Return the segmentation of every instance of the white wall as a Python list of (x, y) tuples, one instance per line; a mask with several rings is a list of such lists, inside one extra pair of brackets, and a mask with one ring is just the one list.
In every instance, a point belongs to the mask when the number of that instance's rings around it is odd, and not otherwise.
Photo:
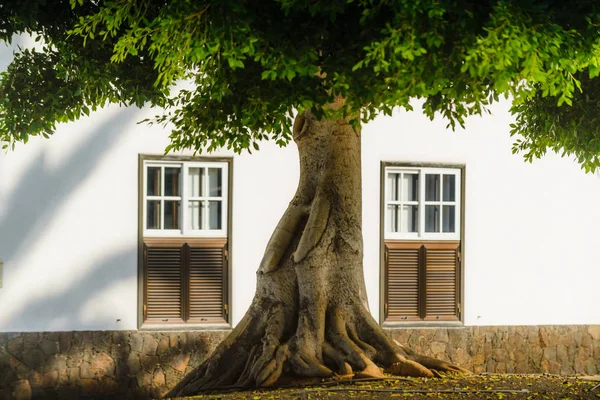
[[(600, 206), (600, 178), (584, 174), (574, 162), (551, 155), (530, 165), (511, 153), (508, 126), (510, 119), (505, 104), (494, 108), (494, 116), (470, 119), (466, 131), (448, 132), (443, 121), (431, 121), (417, 113), (399, 113), (392, 118), (382, 117), (363, 128), (363, 197), (366, 281), (372, 313), (379, 316), (379, 189), (381, 161), (437, 162), (466, 164), (465, 288), (464, 323), (470, 325), (511, 324), (573, 324), (600, 323), (600, 302), (596, 287), (600, 279)], [(135, 123), (154, 114), (148, 110), (109, 108), (78, 122), (61, 126), (51, 140), (35, 139), (11, 152), (0, 154), (0, 258), (4, 259), (4, 287), (0, 289), (0, 331), (80, 330), (85, 329), (136, 329), (137, 321), (138, 154), (161, 154), (167, 143), (168, 131)], [(269, 143), (253, 154), (233, 157), (232, 308), (233, 323), (239, 322), (254, 293), (255, 272), (270, 234), (294, 193), (298, 175), (298, 162), (295, 144), (283, 149)], [(7, 52), (0, 49), (0, 67), (6, 65)], [(221, 151), (214, 156), (231, 155)]]
[(464, 323), (470, 325), (600, 324), (600, 298), (598, 290), (600, 279), (600, 182), (598, 175), (586, 174), (571, 160), (551, 154), (530, 164), (523, 161), (522, 156), (511, 154), (512, 139), (508, 135), (511, 119), (507, 103), (494, 106), (493, 116), (469, 119), (466, 130), (448, 131), (443, 120), (430, 121), (421, 114), (400, 112), (392, 118), (379, 118), (363, 129), (363, 197), (365, 252), (365, 269), (373, 272), (366, 275), (373, 314), (378, 316), (379, 258), (379, 191), (380, 161), (453, 163), (466, 165), (465, 232), (464, 255), (465, 276)]

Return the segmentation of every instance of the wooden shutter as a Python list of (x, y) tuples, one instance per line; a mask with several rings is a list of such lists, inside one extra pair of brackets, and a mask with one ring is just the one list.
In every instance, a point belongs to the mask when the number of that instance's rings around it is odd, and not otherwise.
[(459, 319), (458, 312), (458, 254), (459, 242), (438, 242), (430, 243), (424, 242), (425, 251), (426, 301), (425, 320), (446, 321)]
[(386, 258), (387, 282), (385, 319), (391, 321), (407, 321), (420, 319), (419, 310), (419, 297), (420, 255), (422, 243), (407, 242), (403, 243), (394, 242), (386, 243)]
[(182, 322), (183, 318), (182, 310), (183, 298), (182, 248), (174, 246), (152, 246), (144, 245), (145, 281), (145, 296), (144, 319), (149, 322)]
[(193, 243), (189, 243), (189, 303), (188, 314), (190, 322), (227, 322), (226, 307), (225, 278), (226, 272), (225, 241), (216, 239)]

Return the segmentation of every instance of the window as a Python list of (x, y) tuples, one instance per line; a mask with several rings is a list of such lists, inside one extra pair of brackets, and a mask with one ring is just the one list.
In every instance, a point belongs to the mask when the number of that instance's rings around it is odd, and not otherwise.
[(149, 161), (144, 163), (144, 236), (197, 236), (226, 237), (227, 216), (224, 211), (227, 207), (227, 198), (228, 164), (224, 162), (204, 162), (164, 163)]
[(385, 166), (383, 170), (384, 184), (382, 199), (384, 232), (383, 238), (385, 291), (383, 302), (383, 317), (385, 322), (420, 321), (456, 321), (460, 319), (460, 290), (461, 168), (440, 168)]
[(228, 267), (228, 206), (230, 199), (228, 161), (205, 161), (169, 159), (146, 159), (142, 157), (141, 211), (142, 237), (141, 244), (143, 252), (142, 257), (143, 285), (141, 318), (144, 324), (185, 324), (226, 323), (228, 319), (227, 283)]

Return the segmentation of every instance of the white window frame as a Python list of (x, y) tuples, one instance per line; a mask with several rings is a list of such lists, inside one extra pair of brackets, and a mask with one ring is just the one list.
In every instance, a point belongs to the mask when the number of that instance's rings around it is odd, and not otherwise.
[[(460, 240), (461, 236), (461, 220), (462, 214), (461, 201), (462, 185), (460, 168), (411, 167), (390, 166), (385, 168), (384, 185), (385, 187), (383, 192), (384, 200), (384, 239), (389, 240)], [(417, 202), (411, 201), (390, 201), (388, 179), (389, 174), (395, 174), (399, 173), (419, 173), (418, 218), (418, 232), (392, 232), (387, 216), (387, 210), (389, 205), (413, 205)], [(455, 206), (455, 232), (425, 232), (425, 205), (439, 205), (441, 211), (444, 205)], [(440, 201), (425, 201), (425, 174), (455, 175), (455, 201), (443, 201), (443, 177), (440, 182)], [(440, 226), (442, 228), (442, 216), (443, 212), (439, 212)]]
[[(143, 160), (143, 236), (148, 237), (206, 237), (223, 238), (227, 237), (228, 227), (228, 215), (229, 163), (218, 161), (204, 161), (200, 162), (192, 161)], [(222, 202), (221, 209), (221, 229), (217, 230), (210, 230), (206, 229), (197, 230), (189, 229), (187, 225), (188, 211), (187, 202), (197, 200), (203, 201), (218, 200)], [(189, 168), (219, 168), (222, 170), (221, 183), (221, 196), (217, 197), (212, 197), (208, 196), (208, 177), (207, 175), (204, 183), (206, 196), (200, 197), (193, 197), (189, 195), (187, 186)], [(180, 206), (180, 225), (181, 229), (147, 229), (147, 200), (161, 200), (161, 224), (164, 223), (164, 200), (176, 200), (181, 201)], [(180, 182), (180, 196), (164, 196), (164, 167), (181, 167)], [(147, 196), (147, 173), (149, 167), (161, 167), (161, 196)], [(202, 207), (203, 221), (208, 221), (208, 207)]]

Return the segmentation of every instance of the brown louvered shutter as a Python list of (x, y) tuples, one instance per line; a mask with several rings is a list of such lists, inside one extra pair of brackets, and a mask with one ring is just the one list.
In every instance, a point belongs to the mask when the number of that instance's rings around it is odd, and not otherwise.
[(172, 246), (148, 245), (144, 244), (145, 279), (145, 289), (144, 293), (145, 299), (144, 316), (144, 320), (150, 322), (183, 322), (183, 282), (182, 259), (182, 247)]
[(419, 313), (419, 279), (421, 243), (410, 242), (406, 243), (391, 242), (386, 244), (387, 276), (386, 306), (385, 319), (391, 321), (404, 321), (417, 320), (421, 319)]
[(424, 242), (425, 252), (426, 300), (425, 320), (446, 321), (453, 321), (459, 319), (458, 310), (458, 254), (459, 242), (438, 242), (430, 243)]
[(188, 257), (189, 267), (189, 305), (188, 312), (189, 322), (209, 322), (222, 323), (227, 321), (225, 302), (226, 297), (225, 288), (226, 261), (225, 252), (226, 241), (219, 239), (208, 239), (188, 244), (189, 253)]

